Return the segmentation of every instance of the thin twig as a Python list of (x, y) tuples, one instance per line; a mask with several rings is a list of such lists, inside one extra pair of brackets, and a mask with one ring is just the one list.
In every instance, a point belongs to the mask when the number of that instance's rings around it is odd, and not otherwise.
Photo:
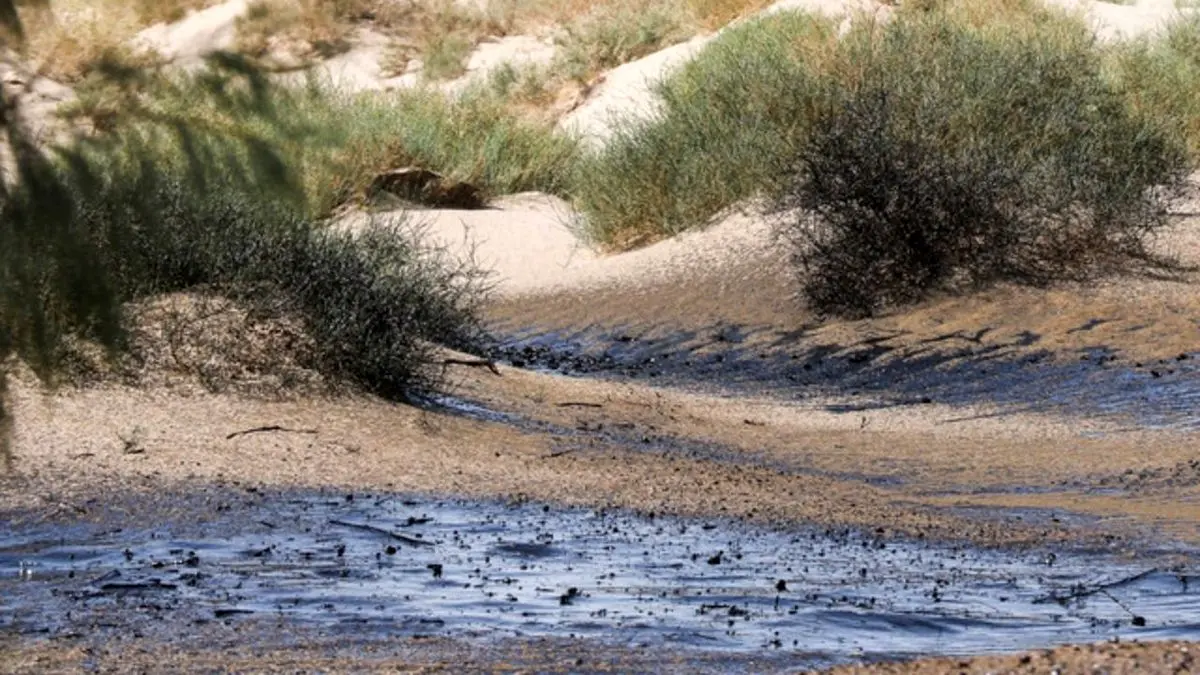
[(559, 407), (575, 407), (598, 408), (604, 408), (603, 404), (587, 402), (568, 401), (555, 404)]
[(556, 451), (553, 451), (543, 457), (547, 459), (560, 457), (574, 452), (580, 449), (576, 447), (574, 448), (568, 448)]
[(442, 361), (442, 366), (458, 365), (472, 367), (485, 367), (497, 376), (501, 376), (501, 373), (494, 361), (483, 359), (467, 359), (447, 358)]
[(282, 432), (308, 434), (317, 434), (319, 430), (313, 429), (294, 429), (288, 428), (278, 425), (268, 425), (244, 430), (231, 433), (226, 436), (227, 440), (232, 439), (238, 436), (266, 432), (273, 432), (277, 431)]
[(435, 546), (433, 542), (423, 540), (397, 533), (385, 528), (363, 523), (357, 523), (335, 519), (329, 521), (331, 524), (370, 532), (387, 536), (406, 544), (414, 546)]
[(1138, 581), (1160, 571), (1156, 566), (1139, 573), (1110, 582), (1090, 587), (1079, 586), (1074, 590), (1065, 595), (1059, 595), (1055, 593), (1035, 599), (1033, 604), (1041, 604), (1049, 602), (1054, 602), (1058, 604), (1065, 604), (1070, 601), (1087, 597), (1096, 594), (1105, 593), (1109, 590)]

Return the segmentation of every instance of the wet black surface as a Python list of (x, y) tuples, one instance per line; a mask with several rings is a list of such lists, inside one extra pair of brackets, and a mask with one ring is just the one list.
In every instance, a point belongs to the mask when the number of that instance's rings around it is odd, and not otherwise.
[(828, 404), (831, 410), (846, 411), (935, 403), (950, 405), (993, 404), (1015, 411), (1038, 411), (1081, 416), (1112, 418), (1138, 427), (1200, 430), (1200, 351), (1146, 363), (1125, 363), (1109, 350), (1096, 349), (1066, 356), (1025, 349), (1036, 342), (1036, 335), (1010, 345), (985, 346), (967, 336), (935, 342), (901, 355), (880, 341), (796, 348), (790, 336), (737, 326), (717, 326), (701, 331), (675, 331), (668, 335), (608, 329), (565, 331), (499, 326), (491, 357), (514, 366), (575, 375), (615, 377), (680, 386), (703, 386), (732, 394), (767, 393), (785, 398), (844, 397), (844, 402)]
[[(199, 624), (267, 619), (294, 626), (311, 626), (360, 638), (408, 635), (497, 638), (515, 636), (583, 637), (629, 645), (753, 653), (794, 653), (796, 666), (917, 653), (958, 654), (992, 652), (1109, 638), (1200, 638), (1200, 569), (1166, 569), (1067, 550), (1004, 552), (886, 540), (850, 531), (770, 529), (729, 521), (653, 517), (524, 503), (472, 502), (415, 496), (330, 493), (271, 493), (254, 488), (198, 503), (196, 517), (151, 523), (143, 516), (97, 523), (21, 525), (0, 535), (0, 632), (31, 638), (77, 635), (101, 642), (109, 637), (139, 635), (170, 642)], [(220, 502), (225, 509), (213, 514), (206, 505)]]
[(817, 476), (843, 480), (852, 480), (874, 485), (903, 485), (902, 479), (896, 476), (884, 476), (859, 473), (816, 470), (798, 458), (790, 460), (762, 452), (730, 447), (719, 443), (665, 433), (655, 426), (624, 421), (592, 422), (580, 420), (574, 428), (491, 409), (479, 402), (456, 396), (436, 395), (421, 401), (431, 409), (468, 418), (505, 424), (526, 431), (553, 436), (555, 440), (552, 452), (554, 456), (591, 449), (597, 441), (601, 446), (614, 445), (645, 454), (706, 461), (727, 465), (766, 468), (787, 475)]

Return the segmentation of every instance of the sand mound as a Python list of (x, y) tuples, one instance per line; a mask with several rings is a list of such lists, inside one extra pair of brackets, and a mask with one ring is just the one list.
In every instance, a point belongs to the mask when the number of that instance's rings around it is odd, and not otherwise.
[[(656, 84), (694, 58), (713, 40), (730, 28), (743, 22), (738, 21), (713, 34), (699, 36), (616, 68), (604, 74), (602, 84), (596, 88), (586, 102), (561, 120), (560, 127), (568, 132), (577, 134), (592, 146), (600, 146), (611, 137), (619, 120), (644, 119), (652, 116), (658, 109), (658, 96), (653, 92)], [(784, 11), (804, 11), (836, 17), (843, 17), (854, 12), (876, 12), (882, 9), (890, 11), (872, 0), (780, 0), (762, 11), (761, 15)]]
[(1127, 4), (1120, 4), (1090, 0), (1044, 0), (1048, 5), (1061, 7), (1069, 10), (1081, 12), (1092, 24), (1098, 37), (1105, 40), (1120, 40), (1136, 38), (1159, 30), (1170, 21), (1185, 13), (1192, 13), (1197, 10), (1178, 6), (1177, 0), (1141, 0)]
[(336, 389), (315, 370), (315, 346), (301, 322), (280, 313), (260, 311), (218, 295), (199, 293), (172, 293), (133, 303), (127, 308), (130, 348), (115, 364), (104, 359), (101, 351), (86, 343), (71, 344), (70, 373), (73, 382), (84, 385), (113, 383), (167, 390), (186, 395), (230, 393), (274, 400), (333, 393)]
[(233, 46), (236, 35), (236, 21), (248, 11), (249, 4), (248, 0), (228, 0), (228, 1), (191, 14), (176, 22), (168, 24), (157, 24), (140, 32), (135, 38), (135, 42), (156, 51), (179, 67), (190, 68), (202, 64), (204, 57), (216, 51), (229, 49)]

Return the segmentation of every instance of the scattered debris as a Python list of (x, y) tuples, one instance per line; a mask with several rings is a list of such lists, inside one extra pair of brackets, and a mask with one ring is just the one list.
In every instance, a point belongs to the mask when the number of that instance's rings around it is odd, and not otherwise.
[(226, 436), (226, 441), (239, 436), (257, 433), (272, 432), (280, 432), (306, 434), (316, 435), (319, 431), (315, 429), (294, 429), (285, 427), (278, 425), (268, 425), (244, 430), (231, 433)]
[(397, 533), (385, 528), (363, 523), (358, 523), (342, 520), (334, 519), (329, 521), (331, 524), (379, 534), (390, 537), (405, 544), (412, 546), (435, 546), (434, 542), (424, 540)]

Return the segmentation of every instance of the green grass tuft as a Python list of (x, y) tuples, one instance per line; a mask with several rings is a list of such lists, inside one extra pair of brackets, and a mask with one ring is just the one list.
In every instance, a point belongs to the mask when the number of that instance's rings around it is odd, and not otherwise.
[(663, 103), (661, 111), (649, 120), (631, 119), (619, 125), (616, 136), (597, 153), (584, 160), (576, 190), (577, 205), (586, 216), (586, 235), (609, 246), (624, 247), (672, 235), (703, 223), (724, 207), (765, 190), (771, 192), (804, 138), (822, 92), (823, 69), (831, 67), (837, 40), (835, 24), (823, 18), (790, 12), (752, 21), (731, 30), (658, 87)]
[(1126, 92), (1134, 108), (1143, 114), (1158, 121), (1181, 137), (1187, 145), (1193, 162), (1200, 164), (1200, 98), (1195, 93), (1200, 90), (1200, 15), (1193, 14), (1180, 17), (1167, 26), (1162, 35), (1145, 37), (1131, 43), (1113, 46), (1110, 68), (1113, 77)]

